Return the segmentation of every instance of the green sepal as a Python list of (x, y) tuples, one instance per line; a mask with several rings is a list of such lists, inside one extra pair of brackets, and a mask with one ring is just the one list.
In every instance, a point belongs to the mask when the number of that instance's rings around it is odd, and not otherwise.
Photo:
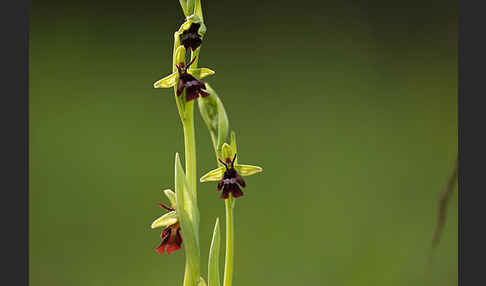
[(173, 72), (173, 73), (161, 79), (154, 83), (154, 88), (169, 88), (175, 86), (177, 82), (179, 77), (177, 72)]
[(200, 182), (217, 181), (218, 181), (222, 178), (225, 171), (225, 167), (219, 167), (219, 168), (212, 170), (207, 173), (200, 178)]
[(220, 254), (220, 236), (219, 218), (217, 218), (214, 229), (209, 253), (208, 270), (208, 286), (220, 286), (219, 260)]
[(242, 176), (249, 176), (257, 173), (262, 172), (263, 169), (262, 168), (258, 166), (248, 165), (239, 165), (239, 164), (234, 166), (235, 170)]
[(172, 190), (168, 189), (167, 189), (163, 191), (164, 193), (168, 198), (171, 204), (172, 209), (173, 208), (176, 208), (176, 195)]
[(178, 65), (181, 63), (185, 63), (185, 57), (186, 51), (184, 47), (185, 46), (180, 46), (176, 49), (175, 54), (175, 64)]
[(187, 263), (190, 267), (190, 273), (191, 285), (196, 285), (200, 276), (200, 258), (199, 237), (198, 233), (199, 225), (199, 214), (194, 195), (190, 188), (183, 170), (178, 153), (175, 154), (175, 180), (176, 202), (176, 206), (178, 217), (180, 223), (185, 246)]
[(225, 161), (227, 157), (228, 158), (232, 160), (234, 156), (234, 154), (232, 150), (231, 146), (226, 143), (225, 142), (222, 146), (221, 154), (221, 158), (224, 162)]
[(164, 227), (167, 226), (172, 225), (178, 222), (178, 217), (175, 211), (171, 211), (171, 212), (165, 214), (160, 217), (153, 222), (151, 226), (152, 229), (160, 227)]
[(177, 72), (178, 71), (176, 65), (177, 65), (181, 62), (177, 62), (176, 54), (178, 49), (181, 47), (180, 39), (180, 35), (178, 31), (177, 30), (174, 34), (174, 40), (173, 57), (173, 61), (172, 68), (173, 72)]
[(195, 77), (201, 79), (214, 74), (215, 72), (212, 70), (208, 68), (198, 68), (194, 69), (188, 69), (188, 73), (189, 73)]
[[(180, 45), (179, 37), (178, 37), (176, 32), (175, 38), (174, 55), (173, 61), (173, 65), (174, 73), (178, 73), (176, 65), (178, 65), (181, 63), (185, 63), (185, 57), (186, 51), (184, 47)], [(177, 86), (174, 86), (174, 95), (179, 114), (182, 120), (185, 116), (186, 107), (185, 96), (185, 89), (182, 95), (178, 96), (177, 95)]]

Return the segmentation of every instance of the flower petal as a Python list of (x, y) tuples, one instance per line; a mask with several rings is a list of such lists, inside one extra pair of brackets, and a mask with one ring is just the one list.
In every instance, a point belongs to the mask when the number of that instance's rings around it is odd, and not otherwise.
[(178, 78), (178, 74), (179, 73), (175, 72), (170, 75), (163, 78), (154, 83), (154, 88), (168, 88), (173, 87), (177, 82)]
[(248, 165), (235, 165), (235, 170), (242, 176), (247, 176), (252, 175), (257, 173), (262, 172), (263, 169), (262, 168), (258, 166)]
[(200, 178), (200, 182), (217, 181), (219, 181), (223, 176), (225, 169), (225, 167), (220, 167), (218, 168), (213, 170), (209, 172)]
[(178, 221), (177, 215), (175, 211), (174, 211), (167, 213), (157, 219), (152, 223), (151, 228), (153, 229), (155, 228), (167, 226), (177, 223)]
[(197, 68), (195, 69), (189, 69), (188, 72), (197, 78), (201, 79), (214, 74), (215, 72), (212, 70), (208, 68)]
[(163, 191), (166, 196), (167, 196), (171, 203), (171, 207), (174, 208), (175, 208), (176, 204), (176, 197), (175, 193), (171, 190), (169, 189), (167, 189)]

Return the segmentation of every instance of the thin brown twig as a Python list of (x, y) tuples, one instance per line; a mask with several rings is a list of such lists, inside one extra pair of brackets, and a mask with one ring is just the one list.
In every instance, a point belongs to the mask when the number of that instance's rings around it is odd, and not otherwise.
[(431, 246), (426, 265), (424, 274), (426, 278), (429, 275), (432, 268), (434, 257), (434, 251), (438, 245), (440, 241), (442, 232), (445, 224), (446, 218), (446, 212), (449, 201), (454, 189), (455, 183), (457, 182), (458, 172), (458, 160), (456, 159), (454, 167), (450, 175), (447, 183), (443, 190), (440, 192), (438, 202), (438, 214), (437, 221), (432, 241)]
[(456, 184), (458, 172), (458, 163), (457, 158), (452, 172), (445, 187), (441, 192), (439, 196), (438, 205), (439, 205), (438, 210), (438, 216), (435, 230), (432, 241), (432, 248), (435, 248), (439, 244), (446, 219), (446, 212), (449, 201), (452, 193)]

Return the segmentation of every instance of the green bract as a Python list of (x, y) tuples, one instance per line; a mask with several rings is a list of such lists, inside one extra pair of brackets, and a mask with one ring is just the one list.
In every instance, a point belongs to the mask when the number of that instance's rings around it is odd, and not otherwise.
[(220, 153), (221, 148), (227, 136), (228, 132), (228, 118), (226, 112), (222, 103), (215, 91), (211, 87), (210, 85), (206, 83), (206, 90), (210, 95), (206, 97), (198, 99), (198, 102), (200, 113), (209, 130), (212, 141), (216, 154)]
[(182, 231), (186, 252), (187, 265), (191, 268), (189, 274), (189, 280), (192, 282), (191, 285), (198, 285), (200, 274), (200, 263), (199, 259), (200, 255), (199, 244), (199, 214), (194, 195), (190, 188), (183, 170), (178, 153), (175, 154), (175, 179), (176, 201), (176, 208)]

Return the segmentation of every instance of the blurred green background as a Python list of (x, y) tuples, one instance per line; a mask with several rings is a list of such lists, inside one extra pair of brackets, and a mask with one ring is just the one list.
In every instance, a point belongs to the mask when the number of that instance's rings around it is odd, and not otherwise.
[[(264, 166), (264, 173), (247, 178), (246, 195), (237, 201), (234, 286), (253, 285), (457, 285), (457, 190), (451, 200), (443, 236), (430, 270), (425, 269), (436, 218), (438, 193), (445, 185), (457, 154), (457, 32), (456, 1), (206, 1), (202, 4), (208, 29), (201, 53), (201, 65), (217, 71), (208, 81), (220, 94), (238, 139), (240, 162)], [(155, 203), (166, 200), (160, 188), (173, 188), (174, 152), (183, 152), (183, 138), (172, 90), (153, 89), (152, 83), (170, 72), (173, 33), (184, 20), (178, 1), (48, 1), (32, 0), (30, 51), (30, 285), (182, 285), (184, 257), (183, 251), (158, 256), (154, 249), (160, 242), (160, 230), (150, 230), (151, 222), (164, 212)], [(202, 261), (205, 278), (210, 238), (216, 216), (224, 220), (224, 205), (213, 182), (198, 185), (200, 196)], [(198, 170), (201, 175), (215, 167), (210, 137), (200, 117), (196, 114)]]

